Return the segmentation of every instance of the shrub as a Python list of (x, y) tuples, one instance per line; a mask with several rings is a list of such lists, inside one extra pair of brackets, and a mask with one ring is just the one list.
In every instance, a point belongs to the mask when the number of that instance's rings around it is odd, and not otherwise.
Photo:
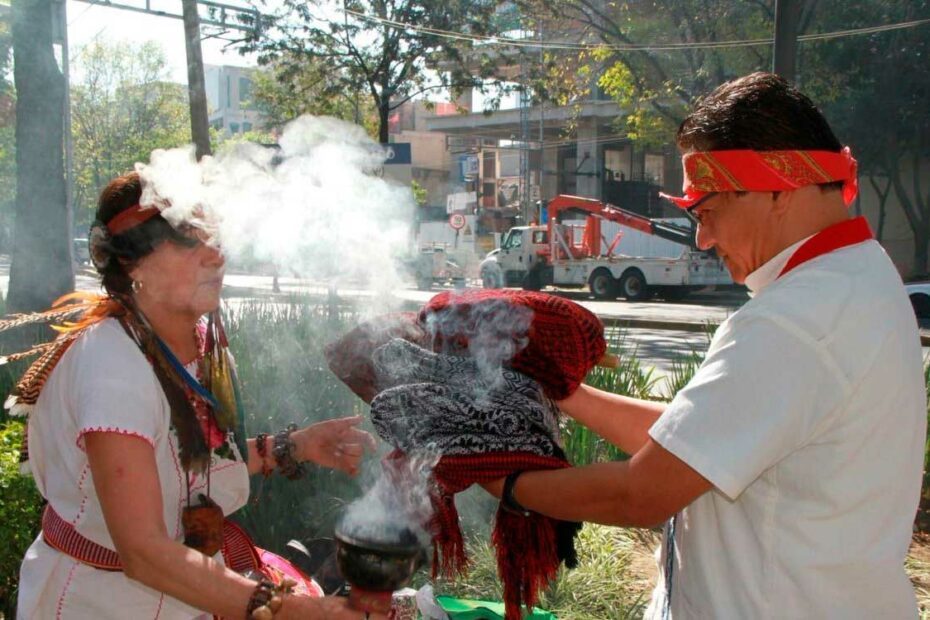
[[(329, 371), (322, 353), (324, 345), (352, 327), (360, 317), (352, 307), (333, 304), (310, 303), (307, 299), (293, 298), (284, 302), (248, 301), (228, 305), (225, 312), (226, 329), (237, 365), (246, 415), (245, 426), (249, 437), (261, 432), (274, 432), (293, 422), (301, 426), (325, 419), (362, 413), (366, 406)], [(291, 539), (307, 540), (330, 535), (344, 505), (361, 494), (361, 485), (344, 474), (309, 466), (306, 475), (298, 481), (289, 481), (276, 474), (265, 480), (253, 476), (250, 504), (234, 516), (262, 547), (280, 552)]]
[(42, 499), (31, 478), (20, 475), (18, 461), (25, 426), (20, 421), (8, 421), (0, 427), (0, 540), (4, 541), (0, 555), (0, 615), (9, 618), (14, 618), (19, 569), (24, 553), (38, 533)]

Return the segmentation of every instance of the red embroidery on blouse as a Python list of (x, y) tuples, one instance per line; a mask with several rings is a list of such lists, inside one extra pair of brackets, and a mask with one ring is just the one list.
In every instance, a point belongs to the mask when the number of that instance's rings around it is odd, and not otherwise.
[(80, 562), (75, 561), (74, 564), (69, 572), (66, 582), (63, 588), (57, 604), (56, 619), (60, 620), (62, 616), (64, 600), (68, 592), (68, 590), (72, 581), (74, 573)]
[(152, 438), (135, 431), (110, 426), (106, 427), (102, 426), (96, 427), (86, 427), (80, 430), (76, 441), (76, 445), (80, 450), (85, 451), (83, 439), (85, 434), (95, 432), (112, 433), (136, 437), (142, 439), (155, 449), (155, 444)]

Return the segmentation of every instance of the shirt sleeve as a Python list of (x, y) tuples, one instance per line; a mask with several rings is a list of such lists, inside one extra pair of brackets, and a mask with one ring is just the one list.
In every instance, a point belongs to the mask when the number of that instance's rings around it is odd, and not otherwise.
[(850, 389), (838, 366), (824, 347), (798, 327), (781, 318), (755, 316), (730, 322), (718, 332), (705, 360), (691, 381), (674, 399), (648, 432), (654, 440), (688, 464), (732, 500), (766, 470), (809, 441), (832, 420)]
[(74, 369), (74, 401), (79, 448), (84, 449), (83, 435), (90, 432), (108, 432), (137, 436), (154, 446), (167, 424), (167, 414), (161, 389), (149, 363), (116, 321), (107, 321), (73, 345), (80, 348)]

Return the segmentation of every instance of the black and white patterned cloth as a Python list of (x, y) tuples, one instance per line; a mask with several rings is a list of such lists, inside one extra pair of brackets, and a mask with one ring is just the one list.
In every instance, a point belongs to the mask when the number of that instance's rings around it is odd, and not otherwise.
[(395, 339), (377, 349), (372, 356), (377, 372), (379, 394), (371, 401), (371, 419), (380, 437), (405, 453), (428, 451), (440, 456), (471, 455), (499, 452), (526, 452), (539, 455), (564, 457), (559, 441), (558, 408), (544, 393), (539, 384), (525, 375), (506, 368), (485, 366), (477, 359), (436, 354), (401, 339)]

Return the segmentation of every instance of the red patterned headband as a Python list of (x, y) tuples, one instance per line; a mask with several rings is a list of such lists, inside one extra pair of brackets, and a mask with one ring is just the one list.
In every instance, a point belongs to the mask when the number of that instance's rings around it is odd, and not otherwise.
[(684, 171), (683, 198), (660, 194), (682, 208), (689, 208), (709, 193), (736, 191), (787, 191), (810, 185), (843, 181), (843, 199), (848, 206), (858, 193), (857, 162), (851, 155), (849, 147), (845, 147), (841, 152), (798, 150), (764, 151), (744, 150), (728, 150), (687, 153), (682, 158)]
[(108, 222), (106, 226), (111, 235), (118, 235), (150, 219), (160, 213), (159, 208), (152, 206), (146, 207), (136, 204), (119, 213)]

